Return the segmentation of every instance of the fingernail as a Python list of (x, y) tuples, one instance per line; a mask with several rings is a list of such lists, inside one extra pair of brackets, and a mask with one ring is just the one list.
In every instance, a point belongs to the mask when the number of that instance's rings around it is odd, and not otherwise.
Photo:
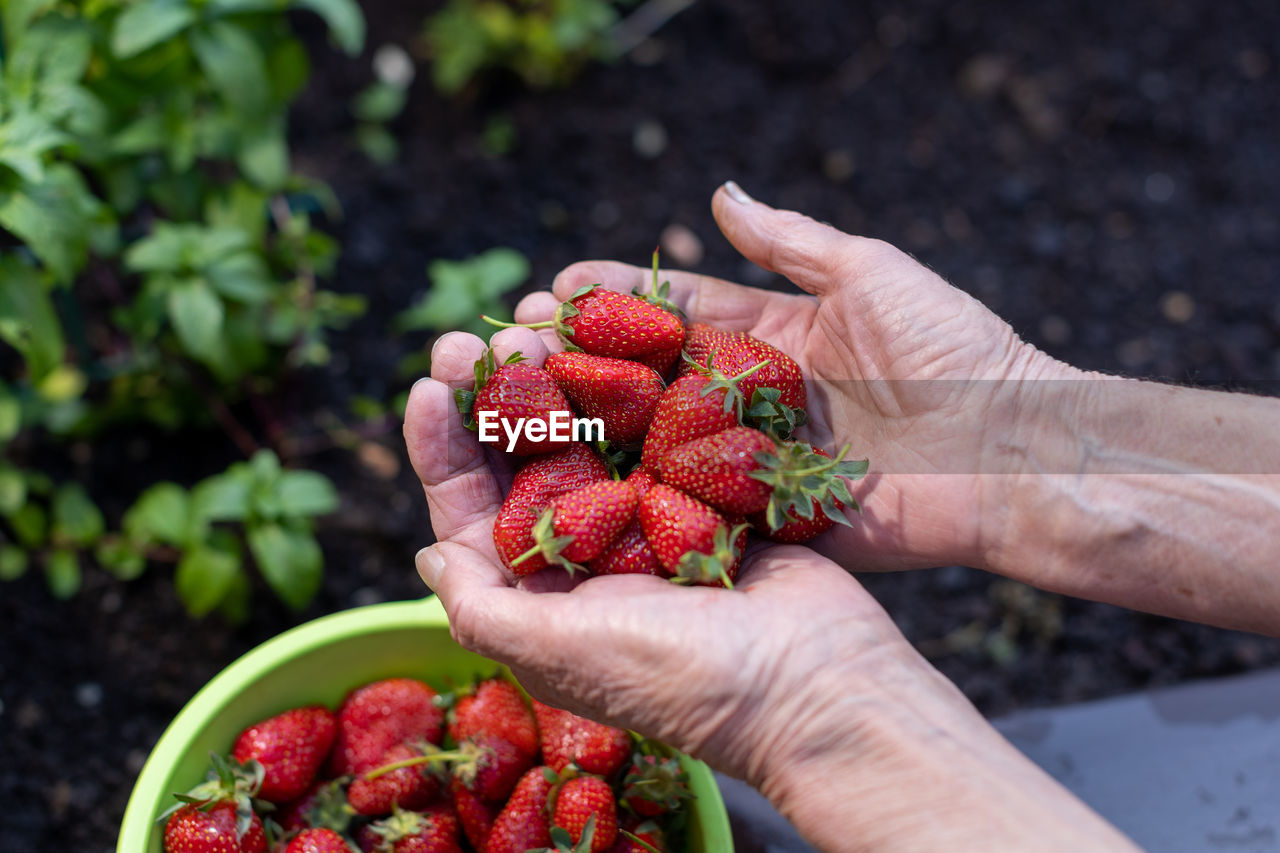
[(729, 180), (724, 183), (724, 187), (727, 193), (732, 199), (740, 204), (745, 205), (751, 204), (753, 200), (736, 182)]
[(419, 386), (428, 381), (428, 377), (422, 377), (415, 381), (415, 382), (411, 388), (411, 395)]
[(444, 558), (435, 547), (429, 546), (420, 550), (415, 557), (415, 562), (419, 575), (427, 586), (434, 590), (443, 572), (445, 565)]

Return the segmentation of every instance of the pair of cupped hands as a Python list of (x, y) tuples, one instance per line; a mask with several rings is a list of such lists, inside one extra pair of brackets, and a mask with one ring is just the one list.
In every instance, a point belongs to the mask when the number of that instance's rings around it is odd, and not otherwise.
[[(990, 567), (1001, 547), (1001, 479), (983, 476), (983, 447), (1018, 436), (1018, 404), (1003, 397), (1023, 379), (1065, 375), (1071, 370), (1023, 343), (1004, 321), (902, 252), (880, 241), (851, 236), (794, 212), (775, 210), (728, 183), (712, 197), (713, 214), (727, 239), (749, 260), (792, 281), (804, 294), (780, 294), (681, 272), (662, 273), (688, 320), (751, 333), (793, 356), (809, 381), (809, 422), (803, 437), (831, 451), (852, 444), (851, 456), (870, 459), (870, 475), (853, 486), (862, 511), (808, 546), (762, 545), (748, 551), (735, 590), (676, 586), (653, 576), (609, 576), (573, 581), (556, 569), (517, 581), (499, 563), (491, 530), (511, 473), (463, 427), (452, 392), (473, 383), (473, 364), (487, 344), (471, 334), (453, 333), (439, 338), (432, 353), (431, 376), (413, 387), (404, 426), (409, 455), (424, 486), (437, 543), (418, 553), (417, 568), (448, 611), (454, 637), (465, 646), (504, 663), (541, 700), (658, 738), (765, 789), (787, 774), (785, 764), (824, 746), (833, 736), (832, 708), (896, 702), (886, 684), (917, 677), (941, 682), (916, 654), (878, 604), (848, 573), (956, 564)], [(619, 263), (593, 261), (573, 265), (557, 275), (552, 290), (527, 296), (516, 309), (517, 322), (549, 320), (557, 303), (591, 282), (624, 291), (648, 286), (651, 271)], [(491, 338), (499, 359), (517, 350), (537, 364), (560, 347), (552, 333), (511, 327)]]

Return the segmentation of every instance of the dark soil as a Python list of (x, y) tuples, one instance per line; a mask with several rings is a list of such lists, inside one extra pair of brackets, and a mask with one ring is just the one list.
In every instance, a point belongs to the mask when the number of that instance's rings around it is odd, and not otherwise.
[[(1280, 112), (1280, 8), (1270, 4), (1089, 0), (1061, 6), (932, 0), (913, 4), (703, 0), (671, 23), (637, 60), (591, 69), (563, 92), (531, 93), (504, 79), (457, 102), (439, 99), (420, 76), (408, 112), (394, 127), (404, 147), (399, 165), (376, 168), (350, 147), (349, 98), (370, 79), (368, 58), (351, 62), (327, 50), (313, 21), (300, 20), (317, 57), (313, 84), (294, 115), (297, 163), (334, 186), (347, 214), (335, 227), (345, 247), (337, 287), (367, 293), (371, 314), (334, 345), (341, 357), (302, 388), (299, 424), (314, 424), (354, 393), (383, 398), (405, 386), (393, 367), (407, 345), (385, 333), (388, 319), (424, 288), (426, 262), (509, 244), (532, 258), (535, 286), (545, 286), (561, 266), (589, 256), (644, 263), (664, 226), (685, 225), (706, 247), (697, 270), (765, 286), (779, 286), (740, 260), (717, 233), (707, 207), (714, 186), (731, 177), (762, 199), (898, 244), (992, 307), (1039, 347), (1081, 367), (1181, 381), (1275, 380), (1280, 372)], [(321, 531), (329, 566), (323, 594), (304, 614), (291, 614), (262, 593), (248, 625), (233, 629), (211, 618), (193, 627), (177, 605), (166, 570), (123, 585), (95, 570), (76, 601), (55, 605), (36, 577), (0, 587), (0, 802), (0, 850), (108, 852), (133, 779), (163, 727), (203, 682), (251, 646), (306, 618), (363, 603), (419, 595), (411, 555), (431, 538), (424, 507), (393, 428), (379, 439), (403, 465), (389, 478), (335, 450), (308, 459), (340, 482), (344, 511)], [(988, 714), (1081, 700), (1280, 663), (1280, 642), (1025, 591), (974, 570), (953, 568), (863, 579), (911, 638)], [(236, 456), (224, 436), (113, 435), (65, 461), (107, 507), (119, 510), (158, 472), (190, 482)], [(366, 3), (373, 46), (414, 36), (427, 7), (381, 0)], [(518, 142), (507, 157), (486, 155), (481, 134), (493, 115), (512, 121)], [(666, 147), (642, 157), (633, 141), (642, 124), (664, 129)]]

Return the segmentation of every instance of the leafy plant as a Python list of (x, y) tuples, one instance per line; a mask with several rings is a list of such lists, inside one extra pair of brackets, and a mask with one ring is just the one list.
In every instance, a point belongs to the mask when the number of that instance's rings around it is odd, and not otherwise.
[(428, 267), (431, 289), (413, 305), (398, 315), (394, 324), (399, 331), (426, 330), (437, 332), (459, 329), (487, 335), (492, 329), (479, 318), (482, 314), (509, 320), (510, 312), (503, 297), (527, 281), (530, 271), (528, 259), (515, 249), (502, 247), (491, 249), (461, 261), (435, 260)]
[(610, 29), (619, 21), (619, 9), (631, 4), (614, 0), (453, 0), (427, 20), (426, 35), (434, 60), (432, 71), (434, 85), (445, 94), (458, 92), (483, 70), (497, 68), (512, 71), (531, 87), (544, 88), (567, 83), (586, 62), (613, 57)]
[(287, 109), (309, 76), (307, 54), (289, 29), (285, 11), (303, 8), (321, 15), (338, 45), (351, 54), (361, 50), (365, 25), (354, 0), (13, 0), (0, 6), (0, 229), (0, 340), (16, 357), (0, 356), (0, 578), (15, 578), (39, 562), (55, 596), (74, 595), (86, 553), (124, 578), (138, 574), (152, 559), (176, 558), (178, 592), (195, 616), (217, 609), (240, 614), (250, 585), (242, 569), (241, 538), (271, 587), (288, 604), (301, 607), (316, 591), (322, 562), (309, 519), (337, 506), (332, 485), (317, 473), (281, 470), (278, 457), (266, 450), (187, 491), (170, 482), (147, 489), (114, 533), (81, 485), (63, 482), (14, 461), (35, 442), (92, 434), (110, 424), (143, 421), (170, 427), (215, 420), (234, 434), (248, 455), (256, 446), (227, 408), (239, 397), (263, 395), (287, 371), (327, 361), (326, 332), (364, 311), (363, 298), (318, 288), (336, 262), (337, 244), (312, 226), (315, 213), (338, 213), (329, 189), (291, 174), (286, 139)]
[(316, 472), (283, 470), (274, 452), (262, 449), (247, 462), (233, 464), (226, 472), (209, 477), (188, 490), (173, 482), (159, 482), (148, 488), (124, 516), (122, 532), (103, 538), (97, 549), (98, 560), (121, 578), (129, 579), (140, 573), (149, 559), (165, 559), (176, 562), (175, 587), (189, 614), (198, 618), (216, 609), (232, 619), (244, 617), (250, 585), (244, 570), (245, 543), (264, 579), (280, 599), (295, 609), (305, 606), (319, 589), (323, 567), (322, 554), (313, 534), (312, 518), (335, 511), (339, 501), (332, 483)]

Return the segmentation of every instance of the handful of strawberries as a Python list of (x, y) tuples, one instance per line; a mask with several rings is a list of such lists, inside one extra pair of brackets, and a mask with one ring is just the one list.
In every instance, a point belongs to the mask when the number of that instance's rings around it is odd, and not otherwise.
[(678, 760), (663, 746), (535, 701), (530, 706), (514, 683), (490, 677), (446, 696), (414, 678), (393, 678), (368, 684), (348, 694), (336, 713), (318, 705), (293, 709), (246, 728), (235, 741), (229, 759), (215, 754), (209, 780), (190, 791), (165, 816), (165, 853), (464, 853), (523, 853), (533, 850), (563, 853), (668, 853), (668, 841), (683, 827), (684, 805), (692, 797)]
[[(528, 458), (517, 473), (494, 523), (494, 542), (502, 562), (519, 577), (555, 565), (589, 574), (648, 573), (678, 582), (732, 587), (749, 531), (778, 542), (803, 542), (846, 520), (844, 507), (858, 508), (844, 480), (864, 476), (868, 462), (846, 460), (847, 446), (834, 456), (791, 435), (807, 421), (805, 380), (797, 363), (779, 349), (744, 333), (724, 331), (703, 323), (686, 324), (666, 297), (668, 285), (658, 286), (655, 255), (653, 294), (626, 294), (595, 286), (583, 287), (557, 309), (555, 319), (529, 328), (555, 328), (566, 349), (536, 368), (517, 353), (498, 366), (490, 349), (476, 364), (474, 389), (456, 391), (455, 398), (469, 428), (502, 423), (511, 439), (504, 448), (513, 456)], [(530, 440), (531, 435), (554, 437), (553, 421), (567, 412), (603, 425), (604, 441)], [(536, 431), (511, 426), (541, 424)]]

